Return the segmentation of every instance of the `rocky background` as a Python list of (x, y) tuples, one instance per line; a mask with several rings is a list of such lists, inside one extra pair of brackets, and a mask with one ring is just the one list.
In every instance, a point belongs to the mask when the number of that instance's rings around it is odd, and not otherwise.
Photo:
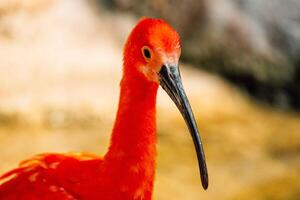
[(288, 0), (284, 1), (278, 0), (170, 0), (148, 0), (144, 1), (134, 0), (98, 0), (99, 5), (106, 5), (108, 9), (113, 9), (113, 13), (119, 11), (133, 13), (137, 16), (151, 16), (163, 18), (171, 22), (179, 32), (182, 38), (183, 48), (183, 58), (186, 62), (193, 63), (195, 67), (204, 69), (219, 74), (240, 88), (245, 92), (262, 101), (285, 110), (300, 110), (300, 1), (296, 0)]
[[(164, 17), (176, 26), (183, 39), (183, 58), (181, 64), (182, 78), (201, 132), (206, 153), (211, 186), (204, 192), (200, 183), (193, 144), (185, 124), (176, 107), (165, 93), (161, 89), (158, 96), (158, 155), (154, 199), (158, 200), (181, 199), (196, 200), (200, 199), (213, 200), (299, 200), (300, 193), (300, 116), (296, 106), (290, 102), (298, 102), (288, 91), (297, 93), (297, 83), (299, 79), (296, 70), (298, 31), (293, 15), (297, 15), (297, 1), (288, 1), (235, 1), (216, 0), (204, 1), (157, 1), (137, 1), (55, 0), (0, 0), (0, 174), (17, 166), (20, 161), (42, 152), (91, 152), (102, 156), (106, 152), (115, 115), (119, 91), (119, 82), (121, 77), (122, 49), (126, 37), (141, 15)], [(268, 100), (263, 103), (259, 99), (248, 96), (247, 91)], [(283, 32), (277, 36), (271, 37), (271, 31)], [(272, 20), (275, 28), (265, 28)], [(284, 18), (280, 12), (284, 12), (291, 17)], [(240, 90), (232, 81), (244, 89)], [(206, 70), (219, 72), (217, 75)], [(268, 101), (273, 102), (273, 106), (269, 106)], [(288, 5), (293, 8), (285, 10)], [(268, 18), (264, 15), (275, 15)]]

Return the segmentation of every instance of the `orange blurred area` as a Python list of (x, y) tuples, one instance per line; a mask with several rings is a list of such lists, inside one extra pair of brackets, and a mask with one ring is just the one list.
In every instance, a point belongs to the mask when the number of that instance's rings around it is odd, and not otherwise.
[[(39, 153), (46, 152), (90, 152), (102, 155), (106, 152), (117, 107), (122, 63), (122, 47), (127, 35), (138, 19), (129, 13), (111, 12), (103, 7), (95, 7), (94, 1), (76, 0), (5, 0), (0, 2), (0, 174), (16, 166), (18, 162)], [(182, 78), (201, 132), (207, 157), (210, 185), (208, 191), (203, 191), (200, 182), (194, 149), (189, 133), (179, 112), (164, 91), (160, 90), (158, 98), (158, 156), (154, 199), (160, 200), (175, 199), (224, 199), (228, 200), (241, 199), (277, 200), (300, 199), (300, 113), (279, 111), (266, 105), (255, 102), (238, 89), (218, 76), (195, 68), (190, 63), (181, 63)]]

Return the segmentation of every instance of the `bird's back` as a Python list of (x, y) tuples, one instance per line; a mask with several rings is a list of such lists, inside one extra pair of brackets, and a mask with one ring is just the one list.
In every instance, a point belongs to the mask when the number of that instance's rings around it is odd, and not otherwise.
[(75, 200), (85, 192), (88, 192), (93, 183), (90, 182), (96, 174), (102, 162), (102, 159), (93, 155), (81, 153), (82, 154), (45, 154), (39, 155), (31, 159), (21, 162), (19, 167), (7, 173), (0, 177), (0, 199), (11, 200), (41, 200), (39, 199), (48, 200), (58, 199), (61, 200)]

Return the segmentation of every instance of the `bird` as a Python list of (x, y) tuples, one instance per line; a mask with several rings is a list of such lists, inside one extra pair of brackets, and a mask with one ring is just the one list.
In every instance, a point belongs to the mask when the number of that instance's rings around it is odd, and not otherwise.
[(143, 17), (137, 23), (130, 33), (124, 47), (123, 58), (123, 72), (120, 84), (120, 91), (118, 108), (107, 153), (103, 157), (87, 153), (67, 153), (63, 154), (53, 153), (44, 153), (21, 162), (18, 167), (0, 176), (0, 200), (7, 200), (110, 200), (151, 200), (153, 196), (153, 191), (155, 174), (157, 133), (156, 128), (156, 102), (157, 92), (160, 86), (165, 90), (180, 111), (192, 137), (196, 152), (200, 173), (200, 178), (204, 189), (208, 188), (208, 172), (203, 147), (197, 125), (189, 102), (184, 90), (179, 69), (179, 60), (181, 52), (181, 44), (179, 35), (174, 28), (163, 19)]

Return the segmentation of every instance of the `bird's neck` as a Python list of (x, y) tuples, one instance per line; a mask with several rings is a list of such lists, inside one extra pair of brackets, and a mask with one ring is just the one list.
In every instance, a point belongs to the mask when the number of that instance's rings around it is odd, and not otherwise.
[(141, 154), (148, 150), (147, 148), (154, 148), (156, 141), (156, 100), (158, 85), (151, 82), (135, 80), (129, 80), (131, 78), (123, 77), (121, 84), (121, 89), (118, 110), (117, 115), (112, 133), (110, 151), (116, 151), (119, 153), (122, 151), (128, 155), (132, 156), (132, 154)]
[(123, 187), (124, 191), (133, 189), (140, 190), (135, 194), (140, 195), (148, 195), (146, 193), (152, 192), (154, 174), (156, 150), (156, 100), (158, 85), (149, 81), (146, 81), (141, 78), (134, 78), (124, 76), (121, 82), (121, 90), (117, 115), (112, 134), (111, 143), (109, 150), (105, 157), (105, 161), (107, 162), (111, 172), (118, 178), (115, 183), (120, 183), (120, 187)]

